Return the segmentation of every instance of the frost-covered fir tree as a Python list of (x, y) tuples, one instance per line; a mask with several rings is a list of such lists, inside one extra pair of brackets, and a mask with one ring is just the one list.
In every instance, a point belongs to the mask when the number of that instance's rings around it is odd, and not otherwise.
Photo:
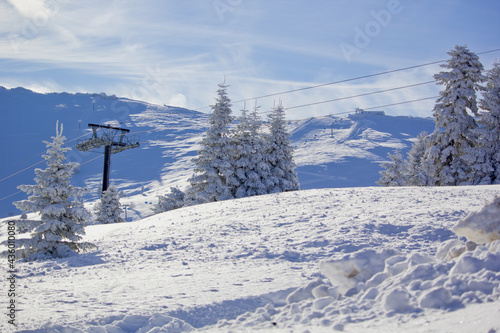
[(71, 148), (65, 148), (64, 143), (66, 139), (62, 134), (63, 126), (59, 127), (56, 123), (56, 135), (51, 142), (44, 141), (47, 147), (47, 152), (43, 156), (47, 165), (46, 169), (35, 169), (35, 179), (36, 185), (22, 185), (18, 188), (30, 195), (27, 200), (18, 201), (13, 204), (25, 213), (34, 212), (40, 214), (40, 220), (26, 220), (27, 225), (21, 226), (31, 232), (31, 238), (16, 240), (18, 249), (17, 253), (22, 257), (32, 256), (33, 259), (52, 257), (63, 257), (78, 252), (94, 248), (95, 246), (89, 243), (80, 241), (85, 233), (84, 228), (90, 220), (90, 213), (84, 208), (80, 198), (88, 190), (70, 185), (70, 181), (75, 169), (79, 166), (76, 162), (65, 163), (65, 153)]
[(186, 193), (186, 205), (231, 199), (234, 186), (239, 185), (234, 174), (234, 166), (233, 162), (234, 148), (229, 127), (233, 120), (231, 106), (231, 102), (227, 94), (227, 86), (220, 83), (217, 92), (218, 96), (215, 104), (211, 106), (212, 112), (209, 118), (209, 127), (204, 138), (200, 142), (201, 147), (195, 160), (195, 167), (194, 174), (189, 180), (191, 186)]
[(270, 166), (271, 175), (268, 179), (269, 187), (268, 193), (299, 190), (300, 186), (297, 175), (295, 170), (296, 166), (293, 159), (293, 149), (290, 140), (290, 136), (286, 128), (285, 111), (281, 103), (276, 107), (274, 107), (272, 113), (268, 115), (270, 129), (269, 134), (266, 139), (265, 160)]
[(440, 92), (440, 96), (434, 108), (435, 130), (430, 136), (430, 148), (426, 155), (424, 163), (433, 173), (434, 185), (462, 185), (470, 183), (470, 176), (471, 162), (466, 155), (470, 149), (474, 147), (476, 142), (475, 132), (477, 125), (472, 115), (478, 115), (478, 108), (475, 93), (481, 89), (480, 83), (486, 79), (482, 74), (483, 66), (476, 55), (465, 46), (457, 46), (448, 53), (451, 57), (442, 67), (449, 70), (438, 73), (434, 76), (438, 84), (444, 85), (444, 90)]
[(96, 222), (104, 224), (113, 223), (124, 222), (124, 220), (121, 216), (122, 210), (121, 204), (119, 198), (119, 193), (118, 188), (114, 185), (110, 185), (106, 191), (102, 193), (101, 199), (98, 203), (96, 209)]
[(176, 209), (183, 207), (185, 198), (185, 193), (175, 187), (170, 187), (170, 193), (168, 193), (164, 196), (158, 196), (158, 203), (154, 206), (152, 210), (154, 214), (158, 214), (164, 212)]
[(236, 168), (235, 173), (238, 183), (234, 190), (234, 197), (239, 198), (256, 195), (267, 194), (267, 187), (266, 183), (267, 179), (270, 175), (270, 169), (268, 164), (264, 160), (264, 141), (260, 129), (262, 122), (257, 114), (258, 107), (256, 106), (249, 117), (246, 109), (242, 109), (242, 115), (233, 138), (235, 147), (234, 163)]
[(404, 176), (405, 185), (412, 186), (422, 186), (433, 185), (433, 180), (432, 175), (429, 174), (429, 170), (427, 170), (425, 166), (422, 162), (425, 154), (428, 148), (428, 141), (429, 141), (427, 133), (424, 131), (418, 135), (417, 140), (413, 144), (410, 150), (407, 155), (407, 159), (405, 163), (405, 178)]
[(478, 122), (480, 126), (478, 133), (479, 138), (477, 148), (470, 150), (475, 162), (472, 177), (474, 184), (500, 184), (500, 62), (495, 62), (493, 68), (488, 71), (488, 82), (480, 104), (482, 111), (479, 116)]
[(378, 182), (377, 180), (377, 184), (384, 186), (403, 186), (406, 184), (405, 179), (405, 166), (403, 161), (402, 156), (397, 150), (394, 154), (389, 153), (388, 156), (391, 160), (380, 164), (383, 169), (380, 173), (382, 176)]

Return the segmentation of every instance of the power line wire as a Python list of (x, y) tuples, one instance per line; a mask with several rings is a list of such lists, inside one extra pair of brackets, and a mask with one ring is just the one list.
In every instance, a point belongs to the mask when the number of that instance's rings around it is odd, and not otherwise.
[(355, 95), (339, 98), (324, 101), (311, 103), (285, 108), (285, 110), (288, 110), (302, 107), (316, 105), (321, 104), (338, 101), (348, 99), (377, 94), (385, 92), (393, 91), (407, 88), (412, 87), (429, 84), (431, 83), (435, 83), (434, 79), (433, 81), (428, 81), (409, 85), (398, 87), (381, 90), (373, 92), (366, 93)]
[(18, 194), (22, 192), (23, 191), (19, 191), (17, 192), (12, 194), (0, 199), (0, 201), (2, 201), (8, 198)]
[(0, 182), (1, 182), (14, 176), (31, 168), (45, 161), (46, 160), (41, 160), (43, 161), (40, 161), (19, 171), (4, 178), (0, 180)]
[[(101, 155), (98, 156), (92, 159), (81, 164), (79, 165), (81, 166), (85, 165), (103, 156)], [(0, 199), (0, 201), (2, 201), (8, 198), (18, 194), (24, 191), (19, 191), (17, 192)], [(42, 161), (38, 163), (36, 164), (38, 164), (42, 162), (44, 161)], [(23, 169), (22, 171), (24, 171)]]
[(387, 107), (405, 104), (421, 101), (435, 99), (439, 98), (441, 96), (434, 96), (430, 97), (427, 97), (413, 100), (395, 103), (377, 106), (374, 107), (364, 108), (364, 110), (370, 110), (374, 109)]
[[(301, 91), (332, 85), (364, 79), (379, 76), (407, 70), (412, 69), (433, 65), (441, 63), (448, 61), (448, 59), (444, 59), (446, 60), (441, 60), (400, 68), (361, 76), (320, 84), (299, 88), (280, 92), (260, 96), (239, 100), (232, 102), (237, 103), (260, 99), (270, 97)], [(500, 51), (500, 48), (490, 50), (477, 53), (475, 54), (480, 55)], [(193, 110), (201, 110), (207, 108), (211, 106), (204, 106)]]

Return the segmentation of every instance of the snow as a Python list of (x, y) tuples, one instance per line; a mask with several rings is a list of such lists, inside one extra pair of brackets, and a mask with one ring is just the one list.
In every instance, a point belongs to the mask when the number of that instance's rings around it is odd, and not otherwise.
[[(72, 140), (89, 132), (81, 125), (90, 122), (125, 126), (141, 136), (141, 148), (113, 155), (111, 180), (127, 195), (119, 200), (129, 208), (127, 222), (86, 226), (84, 241), (97, 244), (98, 250), (65, 258), (17, 263), (18, 332), (182, 332), (191, 331), (228, 332), (252, 330), (286, 332), (382, 332), (393, 331), (416, 332), (500, 332), (500, 243), (498, 239), (498, 204), (486, 205), (500, 195), (500, 185), (448, 187), (371, 187), (380, 177), (380, 162), (387, 160), (387, 153), (397, 149), (404, 155), (422, 130), (432, 131), (434, 124), (430, 119), (376, 115), (314, 118), (288, 122), (301, 187), (306, 190), (259, 196), (187, 207), (148, 217), (159, 196), (172, 186), (183, 190), (194, 167), (193, 159), (207, 125), (207, 116), (197, 112), (94, 94), (36, 94), (21, 88), (8, 90), (0, 88), (1, 108), (5, 123), (22, 123), (30, 134), (21, 136), (15, 126), (4, 127), (3, 136), (16, 139), (3, 152), (1, 198), (14, 194), (16, 185), (33, 183), (33, 170), (16, 173), (39, 160), (44, 147), (41, 141), (51, 136), (56, 118), (65, 124), (65, 135)], [(86, 163), (97, 155), (72, 150), (68, 159), (82, 164), (71, 184), (92, 187), (86, 206), (93, 206), (100, 190), (102, 160)], [(0, 202), (1, 217), (13, 212), (9, 202), (23, 198), (14, 196)], [(0, 323), (0, 332), (14, 331), (4, 318)], [(7, 227), (0, 225), (0, 242), (7, 239)], [(0, 288), (5, 291), (9, 280), (3, 279)], [(0, 297), (0, 306), (5, 308), (7, 297)]]
[[(498, 331), (500, 284), (500, 241), (476, 246), (451, 232), (454, 226), (473, 212), (479, 214), (485, 205), (500, 194), (500, 185), (455, 187), (405, 187), (389, 188), (375, 187), (308, 190), (258, 196), (181, 208), (134, 222), (87, 226), (85, 240), (98, 245), (97, 251), (66, 258), (33, 262), (17, 262), (19, 299), (24, 310), (19, 312), (20, 331), (51, 332), (65, 328), (65, 332), (177, 332), (194, 330), (220, 332), (253, 330), (300, 331), (386, 332), (390, 330), (410, 332), (442, 332)], [(2, 321), (0, 331), (8, 332), (7, 323)], [(6, 237), (6, 228), (1, 228), (2, 237)]]
[(457, 234), (466, 237), (473, 242), (482, 244), (491, 242), (496, 240), (500, 240), (500, 197), (496, 197), (492, 202), (485, 206), (478, 212), (473, 212), (459, 223), (453, 227), (453, 231)]

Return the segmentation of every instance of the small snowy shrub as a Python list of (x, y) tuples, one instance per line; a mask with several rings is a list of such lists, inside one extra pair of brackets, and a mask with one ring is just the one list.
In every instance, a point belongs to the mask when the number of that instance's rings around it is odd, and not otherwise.
[(96, 222), (105, 224), (112, 223), (124, 222), (124, 220), (121, 216), (122, 208), (119, 199), (119, 193), (118, 189), (115, 185), (111, 185), (102, 195), (101, 199), (96, 208)]
[(405, 166), (403, 161), (402, 156), (397, 150), (394, 154), (387, 154), (391, 161), (389, 162), (384, 162), (380, 164), (384, 170), (380, 172), (381, 176), (382, 176), (378, 182), (376, 183), (383, 186), (404, 186), (406, 182), (405, 179)]
[(184, 206), (185, 193), (174, 187), (170, 187), (170, 193), (168, 193), (164, 196), (158, 196), (158, 202), (153, 208), (153, 213), (157, 214), (175, 209), (180, 208)]

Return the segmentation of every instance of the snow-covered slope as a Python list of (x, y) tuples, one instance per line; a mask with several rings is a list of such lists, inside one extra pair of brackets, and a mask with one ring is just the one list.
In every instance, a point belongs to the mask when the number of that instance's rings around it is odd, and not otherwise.
[[(103, 161), (101, 153), (77, 151), (74, 147), (79, 141), (91, 137), (87, 123), (106, 124), (129, 128), (131, 133), (140, 137), (141, 147), (112, 155), (111, 161), (111, 181), (129, 196), (153, 189), (177, 185), (183, 186), (190, 175), (192, 167), (190, 161), (196, 153), (196, 145), (205, 129), (206, 115), (181, 108), (151, 105), (146, 103), (99, 94), (39, 94), (20, 88), (8, 90), (0, 87), (0, 113), (3, 119), (0, 137), (7, 143), (1, 147), (1, 155), (4, 161), (0, 170), (1, 188), (0, 200), (19, 191), (15, 188), (21, 184), (33, 184), (34, 167), (45, 168), (45, 162), (29, 168), (42, 160), (41, 156), (46, 150), (43, 140), (49, 140), (55, 133), (55, 125), (57, 120), (64, 125), (64, 135), (68, 138), (67, 146), (74, 148), (68, 155), (69, 160), (81, 163), (80, 171), (73, 177), (73, 185), (91, 187), (91, 193), (85, 200), (97, 199), (102, 176)], [(19, 213), (10, 202), (26, 198), (25, 193), (21, 192), (17, 194), (0, 201), (0, 216)]]
[[(140, 137), (141, 147), (112, 155), (111, 180), (129, 197), (121, 199), (123, 203), (133, 205), (127, 216), (129, 221), (149, 215), (158, 194), (164, 194), (170, 186), (184, 187), (192, 171), (192, 157), (196, 155), (197, 145), (206, 129), (208, 115), (176, 107), (159, 106), (101, 94), (69, 94), (65, 93), (39, 94), (22, 88), (8, 89), (0, 87), (0, 113), (2, 117), (2, 128), (0, 135), (4, 143), (0, 149), (2, 160), (0, 171), (0, 217), (21, 213), (12, 205), (13, 201), (25, 199), (26, 195), (15, 187), (21, 184), (33, 184), (34, 167), (45, 168), (41, 158), (46, 149), (42, 140), (49, 140), (55, 133), (56, 120), (64, 124), (64, 134), (68, 139), (68, 146), (74, 147), (78, 141), (89, 137), (88, 123), (110, 124), (128, 128)], [(423, 130), (430, 132), (434, 127), (432, 119), (382, 116), (325, 117), (289, 121), (289, 127), (296, 150), (295, 157), (300, 182), (303, 189), (361, 186), (373, 186), (380, 177), (379, 162), (387, 158), (387, 154), (397, 148), (404, 152), (408, 150), (412, 140)], [(82, 164), (79, 173), (74, 176), (73, 184), (77, 186), (88, 186), (92, 192), (84, 199), (91, 201), (97, 199), (102, 177), (102, 155), (91, 152), (83, 153), (73, 149), (67, 157)]]
[(404, 156), (411, 147), (413, 141), (421, 131), (432, 132), (434, 125), (433, 120), (426, 118), (416, 118), (403, 116), (395, 117), (379, 115), (358, 115), (354, 114), (341, 118), (332, 116), (295, 121), (290, 122), (292, 138), (296, 148), (295, 155), (295, 161), (298, 166), (297, 170), (302, 189), (362, 186), (374, 186), (380, 177), (380, 162), (387, 160), (387, 153), (392, 153), (398, 148)]
[[(371, 332), (403, 331), (408, 332), (495, 332), (500, 330), (500, 248), (473, 247), (457, 258), (446, 257), (447, 253), (458, 254), (461, 243), (451, 231), (452, 226), (471, 212), (479, 210), (500, 193), (500, 185), (468, 187), (396, 188), (367, 187), (297, 191), (194, 206), (159, 214), (137, 222), (88, 226), (86, 239), (99, 247), (98, 251), (67, 258), (40, 262), (18, 263), (18, 301), (22, 310), (17, 315), (20, 331), (59, 332), (178, 332), (196, 329), (218, 332), (230, 331), (239, 332), (249, 329), (320, 332), (324, 331)], [(2, 332), (9, 332), (5, 318), (0, 323)], [(6, 280), (2, 279), (1, 289), (6, 291)]]

